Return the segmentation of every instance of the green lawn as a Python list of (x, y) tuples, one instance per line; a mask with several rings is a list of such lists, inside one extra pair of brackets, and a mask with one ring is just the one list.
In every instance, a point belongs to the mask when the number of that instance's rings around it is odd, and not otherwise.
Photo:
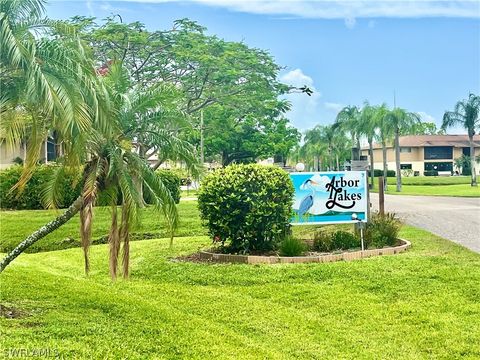
[(81, 250), (77, 248), (59, 251), (22, 255), (0, 275), (1, 285), (0, 304), (23, 311), (23, 317), (16, 319), (0, 318), (1, 346), (4, 352), (15, 348), (42, 349), (49, 348), (66, 358), (180, 358), (193, 359), (226, 358), (235, 359), (294, 358), (417, 359), (421, 358), (480, 359), (480, 256), (459, 246), (423, 231), (406, 226), (400, 234), (414, 243), (412, 249), (401, 255), (372, 258), (359, 261), (322, 264), (245, 265), (207, 264), (172, 261), (171, 257), (192, 252), (209, 244), (207, 237), (186, 237), (177, 239), (173, 250), (168, 249), (168, 239), (137, 241), (131, 244), (132, 272), (130, 281), (109, 282), (107, 266), (107, 245), (98, 245), (91, 248), (92, 272), (88, 278), (84, 277)]
[[(443, 176), (432, 177), (428, 176), (420, 176), (416, 177), (402, 177), (402, 184), (409, 185), (443, 185), (466, 184), (470, 184), (471, 180), (471, 176), (451, 176), (447, 177)], [(390, 177), (387, 180), (388, 184), (396, 185), (396, 177)], [(480, 181), (480, 176), (477, 177), (477, 181)], [(376, 184), (378, 184), (378, 180), (376, 177)]]
[(182, 198), (196, 197), (198, 193), (198, 190), (192, 189), (190, 190), (181, 190), (181, 194), (180, 192)]
[(402, 192), (398, 193), (395, 185), (389, 185), (387, 193), (397, 195), (417, 195), (440, 196), (469, 197), (480, 197), (480, 187), (471, 187), (470, 184), (460, 184), (456, 185), (438, 185), (434, 186), (426, 185), (402, 185)]
[[(475, 197), (480, 197), (480, 187), (470, 187), (470, 177), (461, 176), (455, 177), (451, 177), (402, 177), (402, 192), (396, 192), (396, 178), (387, 178), (388, 186), (387, 194), (402, 195), (416, 195), (439, 196)], [(373, 192), (377, 192), (378, 184), (378, 178), (376, 178)], [(480, 177), (477, 177), (478, 181), (480, 182)]]
[[(0, 252), (5, 252), (12, 249), (34, 231), (60, 214), (62, 210), (24, 210), (20, 211), (0, 211)], [(57, 250), (80, 246), (79, 219), (77, 215), (54, 233), (50, 234), (26, 251), (30, 252)], [(181, 201), (178, 207), (180, 222), (175, 236), (182, 236), (205, 235), (206, 233), (199, 218), (196, 201)], [(164, 218), (151, 207), (141, 210), (141, 225), (136, 228), (134, 237), (141, 238), (145, 236), (150, 237), (160, 238), (169, 236)], [(93, 243), (105, 243), (110, 224), (110, 209), (106, 207), (95, 207), (94, 212), (94, 222), (92, 234)]]

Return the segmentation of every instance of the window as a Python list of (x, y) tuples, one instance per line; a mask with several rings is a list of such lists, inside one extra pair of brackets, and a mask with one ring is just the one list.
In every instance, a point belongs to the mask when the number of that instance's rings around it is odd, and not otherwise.
[(54, 161), (56, 158), (56, 152), (54, 140), (52, 138), (48, 138), (47, 145), (47, 162), (50, 161)]
[(465, 147), (463, 148), (462, 149), (462, 154), (466, 156), (470, 156), (470, 149), (469, 147)]
[(400, 147), (400, 153), (410, 153), (412, 152), (412, 148), (410, 147)]
[(431, 170), (442, 171), (453, 171), (453, 162), (427, 162), (429, 163), (424, 163), (424, 170), (427, 171)]
[(412, 164), (401, 164), (400, 167), (402, 170), (412, 169)]
[(450, 146), (435, 146), (431, 147), (424, 147), (424, 159), (428, 160), (429, 159), (453, 159), (453, 148)]

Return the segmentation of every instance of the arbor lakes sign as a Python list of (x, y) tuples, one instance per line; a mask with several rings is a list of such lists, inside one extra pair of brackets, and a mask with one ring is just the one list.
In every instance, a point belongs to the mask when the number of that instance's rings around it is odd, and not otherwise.
[[(295, 225), (350, 223), (358, 222), (358, 220), (367, 221), (368, 194), (367, 175), (365, 171), (345, 171), (341, 172), (324, 172), (302, 173), (291, 173), (290, 176), (295, 189), (293, 212), (291, 223)], [(357, 220), (352, 220), (352, 214), (356, 213)]]

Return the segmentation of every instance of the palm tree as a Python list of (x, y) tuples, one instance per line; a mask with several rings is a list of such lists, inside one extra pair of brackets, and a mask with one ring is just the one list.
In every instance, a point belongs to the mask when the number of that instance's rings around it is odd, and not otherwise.
[(401, 182), (401, 175), (400, 152), (400, 146), (399, 141), (400, 133), (408, 133), (410, 129), (414, 128), (414, 126), (419, 124), (421, 121), (420, 115), (416, 113), (412, 112), (408, 112), (407, 110), (400, 108), (395, 108), (388, 113), (386, 126), (389, 127), (394, 135), (395, 158), (396, 166), (396, 191), (401, 192), (402, 185)]
[(304, 137), (304, 144), (302, 147), (302, 155), (306, 158), (310, 159), (313, 163), (313, 168), (317, 171), (321, 171), (323, 166), (326, 162), (321, 160), (326, 160), (328, 147), (324, 140), (324, 130), (322, 125), (318, 125), (311, 129), (306, 131)]
[(43, 18), (44, 1), (39, 0), (0, 1), (0, 79), (2, 90), (0, 97), (0, 114), (2, 118), (0, 134), (11, 146), (19, 146), (22, 141), (27, 143), (27, 151), (24, 170), (17, 187), (21, 189), (29, 179), (38, 160), (42, 144), (49, 133), (55, 133), (67, 153), (80, 144), (78, 140), (87, 132), (93, 121), (106, 130), (109, 126), (108, 117), (102, 105), (106, 92), (97, 79), (94, 66), (82, 44), (71, 28), (61, 23)]
[(387, 156), (387, 143), (391, 137), (391, 128), (388, 126), (387, 117), (389, 113), (389, 110), (385, 103), (376, 108), (374, 115), (375, 120), (374, 121), (377, 125), (378, 132), (375, 136), (382, 145), (382, 155), (383, 169), (384, 185), (384, 189), (387, 190), (387, 177), (388, 173)]
[(370, 168), (371, 188), (375, 187), (374, 186), (374, 160), (373, 143), (378, 127), (378, 118), (375, 113), (378, 111), (378, 107), (372, 106), (366, 101), (363, 106), (361, 110), (360, 119), (360, 133), (366, 137), (369, 147)]
[(357, 106), (346, 106), (338, 113), (335, 121), (334, 128), (335, 129), (341, 128), (344, 131), (349, 133), (351, 137), (352, 145), (351, 156), (351, 160), (359, 160), (360, 138), (361, 125), (360, 120), (360, 112)]
[(469, 139), (470, 147), (471, 173), (471, 186), (477, 186), (476, 175), (475, 147), (474, 146), (474, 136), (476, 132), (480, 127), (480, 96), (471, 93), (467, 100), (458, 101), (455, 106), (453, 111), (446, 111), (443, 117), (442, 129), (444, 130), (455, 125), (462, 125), (467, 131)]
[[(58, 181), (65, 173), (83, 164), (82, 193), (62, 214), (29, 236), (0, 262), (0, 272), (24, 250), (71, 219), (76, 213), (80, 212), (82, 246), (84, 250), (85, 272), (89, 271), (88, 250), (90, 243), (93, 208), (101, 195), (112, 208), (112, 224), (109, 237), (112, 279), (116, 277), (120, 243), (123, 243), (123, 276), (128, 277), (129, 251), (129, 234), (143, 200), (134, 186), (135, 181), (140, 182), (149, 194), (156, 207), (166, 216), (173, 234), (177, 219), (176, 208), (169, 192), (145, 161), (133, 151), (133, 140), (124, 134), (119, 109), (122, 102), (122, 95), (111, 87), (108, 93), (102, 77), (97, 76), (92, 62), (78, 40), (63, 35), (54, 39), (35, 36), (29, 31), (37, 26), (52, 32), (56, 29), (49, 20), (40, 20), (43, 10), (43, 1), (36, 0), (0, 1), (0, 73), (2, 85), (9, 84), (8, 91), (2, 93), (0, 99), (1, 133), (9, 142), (18, 143), (27, 137), (27, 158), (22, 176), (16, 188), (21, 189), (28, 180), (38, 159), (42, 141), (48, 132), (53, 131), (60, 135), (64, 154), (55, 176), (50, 181), (45, 192), (45, 204), (54, 208), (58, 199)], [(121, 202), (121, 221), (118, 220), (116, 203)]]
[[(153, 167), (155, 171), (165, 160), (177, 160), (182, 161), (193, 176), (197, 177), (201, 169), (194, 147), (190, 143), (178, 136), (179, 131), (192, 126), (188, 115), (180, 109), (182, 105), (182, 94), (174, 85), (161, 83), (146, 89), (138, 85), (133, 84), (121, 62), (111, 62), (109, 66), (104, 73), (106, 82), (114, 92), (115, 106), (118, 111), (119, 124), (125, 137), (134, 141), (136, 150), (140, 157), (145, 160), (155, 154), (159, 160)], [(143, 197), (143, 190), (140, 181), (137, 188)]]

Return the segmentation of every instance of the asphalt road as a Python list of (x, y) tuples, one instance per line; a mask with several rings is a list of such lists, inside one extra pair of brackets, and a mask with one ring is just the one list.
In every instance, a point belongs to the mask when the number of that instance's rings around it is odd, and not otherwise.
[[(385, 195), (385, 210), (389, 212), (394, 212), (408, 224), (421, 228), (462, 245), (476, 252), (480, 253), (480, 198), (443, 197), (435, 196)], [(378, 210), (378, 194), (372, 192), (371, 199), (373, 209)]]

